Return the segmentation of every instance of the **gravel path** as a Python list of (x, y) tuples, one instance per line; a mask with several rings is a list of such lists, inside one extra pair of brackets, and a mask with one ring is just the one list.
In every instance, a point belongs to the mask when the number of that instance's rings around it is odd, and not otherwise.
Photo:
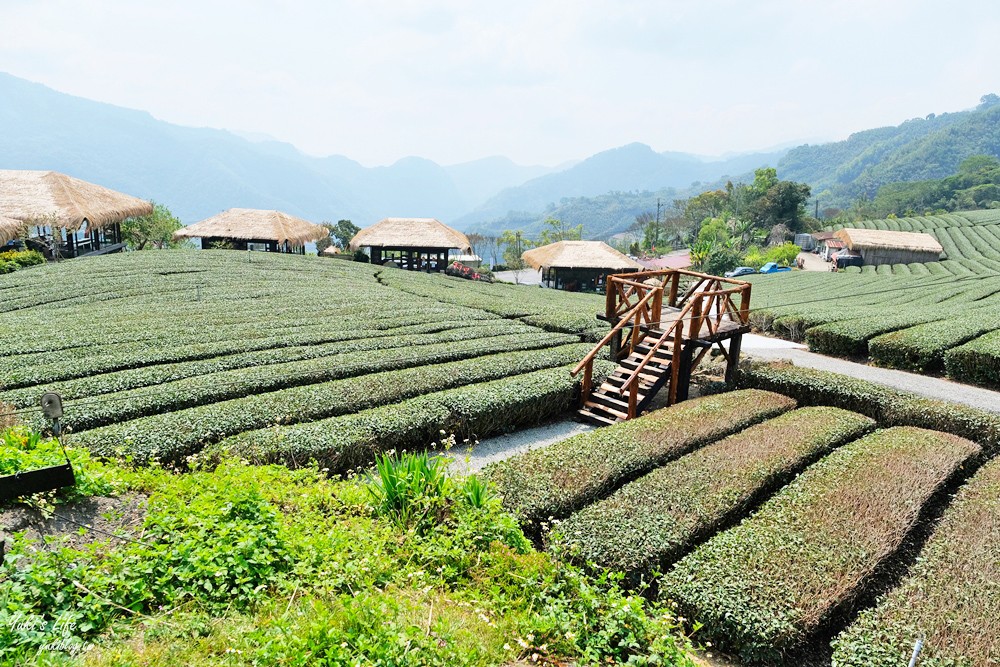
[(962, 404), (993, 412), (1000, 413), (1000, 392), (954, 382), (946, 379), (926, 376), (895, 370), (885, 369), (809, 352), (805, 346), (779, 339), (750, 334), (743, 337), (742, 351), (744, 355), (763, 360), (788, 360), (799, 366), (834, 372), (911, 392), (930, 398)]

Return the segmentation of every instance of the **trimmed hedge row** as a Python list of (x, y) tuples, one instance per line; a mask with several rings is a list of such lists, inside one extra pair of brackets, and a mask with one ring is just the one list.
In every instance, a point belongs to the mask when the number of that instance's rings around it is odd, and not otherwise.
[(786, 362), (743, 364), (738, 375), (737, 386), (744, 388), (758, 388), (791, 396), (804, 405), (831, 405), (872, 417), (883, 427), (907, 425), (951, 433), (980, 443), (991, 455), (1000, 452), (1000, 414), (963, 405), (930, 399), (908, 392), (897, 390), (875, 383), (834, 373), (794, 366)]
[(872, 609), (866, 610), (834, 643), (833, 664), (839, 667), (893, 667), (908, 663), (916, 638), (926, 639), (919, 663), (923, 667), (940, 667), (988, 665), (1000, 662), (1000, 497), (1000, 459), (986, 465), (959, 491), (904, 582)]
[[(365, 374), (408, 368), (421, 365), (447, 362), (503, 352), (537, 349), (573, 343), (576, 337), (538, 331), (508, 335), (500, 328), (491, 335), (483, 331), (477, 332), (484, 338), (472, 338), (466, 331), (458, 331), (455, 335), (442, 337), (444, 341), (380, 349), (373, 344), (366, 350), (299, 361), (217, 372), (158, 385), (146, 391), (130, 391), (108, 394), (98, 401), (82, 401), (75, 405), (70, 405), (63, 425), (78, 432), (106, 425), (260, 393), (354, 377)], [(44, 427), (44, 420), (39, 415), (36, 427)]]
[(792, 409), (796, 405), (792, 399), (767, 392), (748, 390), (698, 398), (627, 421), (572, 437), (542, 449), (534, 450), (488, 466), (484, 472), (503, 499), (505, 506), (517, 515), (522, 523), (534, 533), (549, 518), (561, 518), (606, 495), (625, 483), (695, 448)]
[[(945, 370), (945, 355), (948, 350), (1000, 327), (1000, 313), (997, 317), (987, 313), (955, 318), (920, 325), (875, 337), (868, 342), (872, 360), (882, 366), (927, 373)], [(972, 382), (979, 365), (974, 363), (970, 369), (964, 364), (958, 363), (951, 376), (958, 381)], [(1000, 363), (998, 364), (994, 382), (1000, 380)], [(995, 360), (1000, 362), (998, 354)]]
[(781, 664), (808, 641), (832, 617), (862, 593), (874, 575), (889, 562), (918, 521), (923, 507), (980, 449), (976, 443), (951, 435), (906, 426), (876, 432), (838, 450), (807, 470), (742, 524), (713, 538), (683, 559), (661, 581), (661, 589), (678, 603), (681, 612), (705, 624), (699, 635), (738, 652), (743, 661)]
[(317, 420), (397, 402), (423, 394), (576, 362), (589, 351), (590, 345), (578, 343), (544, 350), (521, 351), (379, 373), (254, 395), (110, 425), (81, 433), (74, 437), (74, 444), (86, 447), (101, 456), (131, 457), (134, 463), (144, 463), (154, 458), (167, 463), (178, 463), (207, 445), (238, 433), (278, 424), (289, 424)]
[(1000, 388), (1000, 331), (994, 331), (948, 351), (944, 358), (945, 367), (949, 376), (967, 382), (994, 388)]
[(813, 327), (806, 331), (805, 338), (811, 351), (834, 356), (853, 357), (868, 357), (869, 351), (868, 340), (876, 336), (897, 330), (942, 319), (943, 315), (939, 309), (931, 309), (927, 311), (919, 311), (908, 310), (896, 315), (882, 314), (877, 317), (866, 317), (833, 322)]
[[(571, 406), (580, 383), (568, 374), (568, 367), (559, 367), (431, 394), (345, 416), (292, 426), (280, 426), (242, 433), (207, 447), (200, 456), (213, 463), (231, 455), (259, 464), (281, 463), (293, 467), (314, 461), (334, 474), (370, 464), (379, 451), (421, 449), (440, 439), (442, 431), (466, 438), (475, 439), (539, 423), (562, 413)], [(609, 362), (598, 361), (594, 368), (597, 375), (608, 375), (615, 367)]]
[(571, 516), (553, 531), (550, 547), (583, 562), (626, 573), (633, 584), (671, 564), (697, 543), (751, 508), (765, 494), (787, 482), (798, 471), (827, 452), (872, 430), (874, 420), (836, 407), (806, 407), (786, 413), (686, 455), (622, 487), (617, 492)]
[(69, 380), (0, 392), (0, 401), (19, 407), (36, 406), (40, 394), (47, 391), (57, 391), (66, 400), (102, 395), (153, 386), (215, 372), (283, 363), (354, 351), (389, 348), (417, 344), (425, 340), (448, 340), (455, 336), (479, 336), (480, 326), (494, 333), (513, 333), (529, 331), (521, 325), (500, 320), (491, 320), (480, 323), (459, 324), (439, 322), (403, 327), (386, 331), (355, 331), (329, 335), (337, 341), (289, 347), (274, 348), (196, 360), (145, 366)]

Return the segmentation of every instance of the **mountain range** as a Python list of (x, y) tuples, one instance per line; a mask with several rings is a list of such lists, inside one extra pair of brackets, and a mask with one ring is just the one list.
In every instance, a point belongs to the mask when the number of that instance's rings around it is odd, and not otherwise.
[(985, 153), (1000, 157), (1000, 98), (988, 94), (976, 109), (906, 121), (899, 126), (860, 131), (844, 141), (713, 159), (676, 152), (658, 152), (640, 142), (607, 150), (573, 163), (551, 167), (518, 165), (501, 155), (455, 165), (441, 165), (420, 157), (406, 157), (389, 166), (367, 167), (345, 156), (313, 157), (274, 139), (217, 129), (185, 127), (158, 120), (148, 113), (71, 96), (8, 74), (0, 73), (0, 169), (52, 169), (165, 204), (185, 223), (192, 223), (231, 207), (277, 209), (315, 221), (349, 219), (362, 227), (388, 216), (435, 217), (460, 229), (495, 233), (513, 226), (536, 232), (547, 215), (561, 215), (572, 225), (583, 223), (586, 237), (601, 238), (626, 228), (642, 210), (655, 210), (656, 201), (693, 194), (725, 182), (750, 179), (755, 168), (775, 165), (781, 178), (809, 183), (825, 205), (843, 205), (860, 196), (873, 196), (879, 185), (893, 181), (946, 177), (968, 154)]

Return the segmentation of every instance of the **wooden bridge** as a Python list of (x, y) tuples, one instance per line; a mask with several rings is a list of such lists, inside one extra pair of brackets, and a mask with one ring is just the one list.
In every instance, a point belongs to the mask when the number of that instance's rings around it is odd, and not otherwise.
[[(713, 346), (717, 346), (727, 361), (726, 380), (732, 381), (738, 362), (742, 335), (750, 331), (749, 323), (751, 283), (683, 270), (667, 269), (607, 276), (606, 285), (606, 310), (599, 318), (610, 322), (613, 328), (572, 371), (574, 376), (583, 371), (581, 418), (599, 425), (607, 425), (633, 418), (642, 413), (661, 389), (668, 388), (667, 405), (687, 399), (691, 374)], [(597, 387), (593, 387), (593, 363), (606, 345), (619, 367)]]

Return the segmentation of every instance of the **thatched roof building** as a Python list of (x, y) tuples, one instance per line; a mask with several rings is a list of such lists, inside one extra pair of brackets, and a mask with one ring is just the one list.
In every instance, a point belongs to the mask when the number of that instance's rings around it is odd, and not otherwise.
[(72, 257), (83, 254), (113, 252), (124, 248), (119, 223), (128, 217), (151, 214), (154, 208), (151, 202), (53, 171), (13, 170), (0, 170), (0, 215), (23, 223), (32, 231), (30, 243), (37, 244), (50, 258), (55, 256)]
[(0, 215), (0, 244), (4, 244), (18, 237), (26, 226), (25, 224), (18, 220)]
[(324, 227), (278, 211), (234, 208), (183, 228), (174, 233), (174, 239), (201, 238), (202, 248), (225, 247), (241, 250), (263, 250), (271, 252), (289, 252), (302, 254), (306, 243), (324, 238), (328, 233)]
[(526, 251), (521, 255), (526, 263), (542, 272), (543, 285), (573, 291), (590, 291), (602, 289), (606, 276), (610, 274), (640, 271), (646, 269), (643, 265), (602, 242), (596, 241), (561, 241)]
[(99, 229), (120, 222), (128, 217), (151, 214), (154, 208), (150, 202), (53, 171), (0, 170), (0, 215), (27, 223), (32, 226), (51, 227), (75, 231), (86, 225), (90, 229)]
[(464, 254), (471, 254), (471, 244), (465, 235), (432, 218), (387, 218), (360, 231), (350, 242), (349, 249), (353, 251), (363, 248), (369, 248), (372, 263), (381, 264), (390, 261), (402, 268), (414, 270), (443, 271), (447, 263), (448, 251), (454, 249)]
[(845, 228), (835, 232), (836, 238), (842, 240), (850, 251), (861, 256), (865, 265), (921, 263), (938, 261), (943, 251), (941, 244), (931, 234), (880, 230)]

